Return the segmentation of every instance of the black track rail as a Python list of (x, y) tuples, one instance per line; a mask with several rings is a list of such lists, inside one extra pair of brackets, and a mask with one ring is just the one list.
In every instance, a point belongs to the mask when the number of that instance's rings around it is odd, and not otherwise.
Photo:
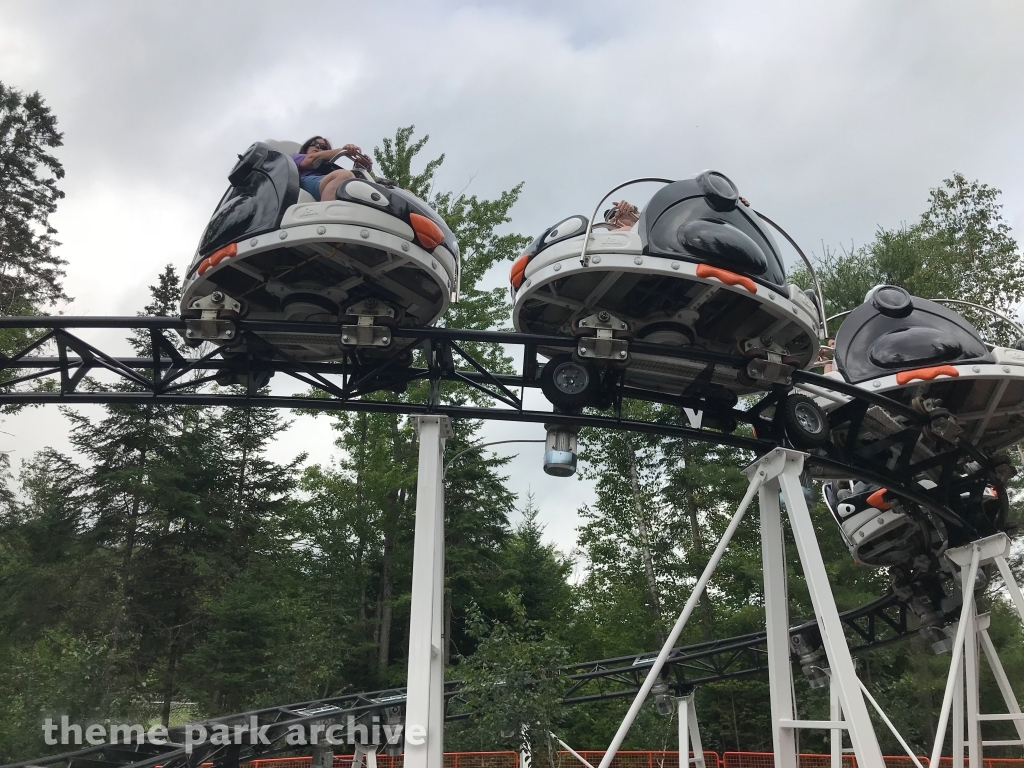
[[(605, 412), (561, 413), (525, 408), (523, 392), (541, 385), (539, 347), (569, 350), (576, 344), (573, 338), (486, 330), (438, 328), (396, 329), (392, 349), (373, 362), (360, 362), (353, 350), (340, 351), (337, 362), (300, 362), (266, 340), (266, 334), (295, 333), (319, 335), (330, 345), (338, 339), (340, 329), (332, 324), (280, 321), (237, 321), (235, 338), (242, 344), (226, 358), (219, 347), (184, 356), (175, 343), (186, 325), (175, 317), (0, 317), (0, 329), (22, 330), (28, 338), (20, 350), (0, 358), (0, 405), (82, 404), (183, 405), (206, 407), (259, 407), (446, 415), (454, 418), (562, 424), (646, 433), (723, 445), (761, 455), (780, 445), (789, 445), (778, 406), (792, 388), (777, 385), (749, 398), (745, 408), (724, 409), (699, 393), (674, 396), (625, 386), (621, 379), (612, 386), (612, 407)], [(972, 459), (978, 479), (992, 472), (992, 462), (965, 442), (949, 447), (940, 455), (912, 464), (910, 459), (927, 428), (927, 419), (920, 413), (885, 396), (806, 371), (796, 371), (793, 381), (851, 397), (851, 401), (830, 416), (830, 420), (842, 418), (849, 433), (843, 450), (831, 444), (809, 455), (806, 462), (816, 476), (853, 477), (888, 488), (961, 529), (967, 526), (955, 508), (965, 481), (962, 468)], [(665, 421), (642, 421), (623, 417), (623, 404), (631, 400), (662, 403), (719, 414), (755, 427), (756, 438), (745, 431), (730, 433)], [(685, 359), (711, 367), (743, 369), (748, 361), (745, 357), (633, 341), (631, 351)], [(128, 331), (148, 337), (151, 356), (127, 356), (102, 349), (83, 338), (83, 331)], [(866, 412), (878, 407), (907, 426), (880, 450), (860, 440)], [(496, 345), (510, 352), (518, 348), (519, 371), (491, 370), (482, 351)], [(283, 396), (261, 387), (273, 373), (307, 389), (302, 396)], [(427, 383), (426, 396), (416, 403), (395, 393), (415, 383)], [(213, 392), (210, 384), (228, 373), (245, 387)], [(936, 486), (926, 491), (913, 481), (927, 471), (944, 475)], [(96, 372), (120, 380), (117, 388), (106, 382), (84, 386)], [(465, 404), (465, 387), (471, 388), (486, 405)], [(895, 467), (888, 456), (893, 442), (904, 457)], [(418, 365), (400, 365), (410, 350), (417, 352)], [(109, 333), (103, 335), (104, 345), (126, 347)], [(454, 404), (448, 396), (457, 385), (463, 396)]]

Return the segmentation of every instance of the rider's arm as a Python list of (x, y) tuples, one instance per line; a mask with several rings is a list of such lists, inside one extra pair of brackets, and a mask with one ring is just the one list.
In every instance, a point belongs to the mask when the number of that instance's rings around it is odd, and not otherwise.
[(315, 167), (320, 163), (328, 161), (339, 155), (346, 154), (344, 147), (339, 149), (323, 150), (319, 150), (308, 152), (298, 164), (299, 169), (311, 169)]

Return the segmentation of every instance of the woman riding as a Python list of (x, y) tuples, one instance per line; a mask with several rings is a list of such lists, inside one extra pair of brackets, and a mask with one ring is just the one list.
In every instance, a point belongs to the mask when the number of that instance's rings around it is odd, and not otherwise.
[(354, 177), (351, 171), (337, 168), (324, 173), (324, 164), (339, 156), (346, 156), (353, 160), (355, 165), (367, 168), (371, 168), (372, 162), (355, 144), (347, 144), (339, 149), (332, 149), (330, 141), (321, 136), (314, 136), (303, 143), (298, 153), (291, 156), (300, 170), (300, 187), (314, 197), (317, 201), (333, 199), (339, 185), (344, 181)]

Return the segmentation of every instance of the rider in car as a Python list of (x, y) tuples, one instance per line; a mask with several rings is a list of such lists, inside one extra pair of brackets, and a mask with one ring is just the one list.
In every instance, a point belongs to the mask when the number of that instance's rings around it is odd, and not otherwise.
[(595, 226), (604, 227), (612, 231), (619, 231), (630, 230), (638, 222), (640, 213), (639, 208), (625, 200), (612, 202), (612, 207), (604, 212), (604, 223)]
[(314, 197), (317, 201), (333, 199), (339, 185), (344, 181), (354, 177), (352, 171), (341, 169), (334, 169), (325, 173), (323, 164), (329, 162), (339, 156), (349, 157), (358, 166), (369, 168), (373, 163), (355, 144), (347, 144), (339, 149), (333, 149), (329, 140), (318, 135), (304, 142), (298, 153), (291, 156), (298, 166), (300, 177), (300, 187)]

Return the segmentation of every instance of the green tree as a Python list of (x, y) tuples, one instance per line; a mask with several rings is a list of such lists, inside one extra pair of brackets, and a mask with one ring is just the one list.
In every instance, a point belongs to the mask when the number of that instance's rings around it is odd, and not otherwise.
[(60, 162), (50, 151), (61, 146), (63, 134), (58, 131), (56, 119), (38, 92), (27, 95), (0, 82), (0, 314), (31, 314), (52, 303), (67, 299), (61, 284), (66, 262), (54, 253), (56, 231), (48, 221), (64, 193), (58, 189), (57, 182), (65, 176)]
[(554, 545), (543, 542), (544, 526), (538, 521), (539, 511), (533, 493), (528, 493), (520, 522), (506, 539), (501, 551), (501, 566), (510, 589), (517, 590), (527, 618), (557, 635), (560, 624), (571, 615), (572, 593), (568, 580), (572, 571), (572, 561), (566, 557)]
[(460, 709), (469, 715), (469, 722), (447, 730), (446, 740), (458, 749), (491, 750), (498, 748), (519, 750), (526, 725), (534, 753), (550, 752), (549, 732), (558, 731), (562, 719), (565, 682), (562, 668), (568, 661), (566, 648), (556, 639), (544, 632), (538, 624), (526, 618), (526, 610), (515, 593), (508, 593), (506, 598), (513, 617), (507, 622), (488, 622), (477, 608), (471, 607), (468, 613), (468, 631), (477, 640), (475, 651), (470, 657), (460, 658), (455, 671), (463, 681), (459, 694)]
[[(850, 310), (862, 303), (865, 293), (875, 285), (884, 283), (898, 285), (921, 297), (956, 299), (981, 305), (1012, 316), (1024, 298), (1024, 275), (1019, 247), (1003, 217), (999, 190), (978, 181), (968, 181), (960, 172), (930, 191), (928, 208), (916, 223), (893, 230), (879, 229), (873, 241), (865, 247), (839, 251), (826, 249), (816, 268), (825, 296), (827, 314), (831, 315)], [(971, 321), (991, 340), (1005, 344), (1015, 340), (1016, 334), (1001, 321), (962, 305), (952, 307)], [(810, 275), (801, 268), (792, 277), (802, 287), (811, 287)], [(835, 334), (838, 324), (829, 331)]]

